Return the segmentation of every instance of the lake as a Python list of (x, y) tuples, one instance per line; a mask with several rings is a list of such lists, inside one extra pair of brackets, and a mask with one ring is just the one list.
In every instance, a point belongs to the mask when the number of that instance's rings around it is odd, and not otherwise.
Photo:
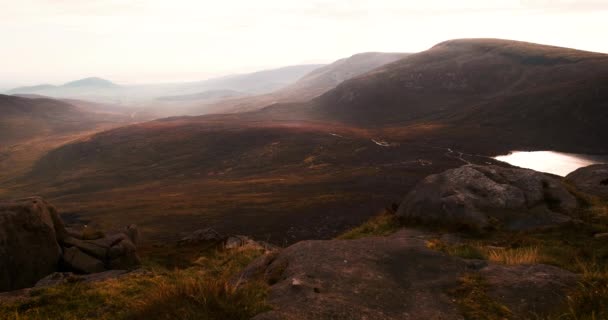
[(562, 176), (565, 176), (576, 169), (593, 164), (602, 163), (608, 163), (608, 156), (596, 156), (580, 154), (573, 154), (550, 151), (514, 151), (509, 154), (494, 157), (494, 159), (505, 162), (515, 166), (532, 169), (537, 171), (546, 172)]

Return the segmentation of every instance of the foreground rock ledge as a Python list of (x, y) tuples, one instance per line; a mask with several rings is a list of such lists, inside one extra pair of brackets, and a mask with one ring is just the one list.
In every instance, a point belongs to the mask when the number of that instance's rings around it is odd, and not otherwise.
[(487, 294), (519, 315), (542, 314), (550, 311), (564, 302), (567, 289), (576, 284), (577, 276), (567, 271), (547, 265), (530, 265), (508, 266), (454, 257), (426, 248), (426, 241), (434, 236), (415, 230), (404, 229), (389, 237), (374, 237), (356, 240), (302, 241), (285, 249), (278, 254), (261, 257), (246, 268), (238, 281), (242, 283), (252, 279), (260, 278), (272, 285), (268, 301), (274, 306), (272, 311), (255, 316), (255, 320), (297, 319), (463, 319), (449, 292), (459, 287), (461, 277), (468, 273), (475, 273), (485, 278), (490, 286)]

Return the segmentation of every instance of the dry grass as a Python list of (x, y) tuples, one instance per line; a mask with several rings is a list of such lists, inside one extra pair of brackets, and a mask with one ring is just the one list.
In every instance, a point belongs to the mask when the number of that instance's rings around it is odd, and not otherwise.
[(385, 209), (383, 212), (371, 218), (363, 224), (348, 231), (338, 236), (337, 239), (341, 239), (345, 240), (350, 239), (357, 239), (372, 236), (385, 236), (393, 233), (399, 229), (400, 224), (393, 210), (389, 209)]
[(512, 312), (505, 306), (495, 301), (487, 295), (487, 285), (485, 281), (481, 276), (474, 274), (465, 274), (460, 280), (460, 284), (458, 288), (450, 292), (465, 319), (470, 320), (500, 320), (513, 319)]
[(596, 264), (585, 264), (580, 267), (583, 271), (578, 286), (567, 298), (567, 311), (548, 318), (550, 320), (597, 320), (608, 319), (608, 270), (606, 265), (601, 266)]
[(230, 281), (245, 265), (262, 253), (259, 249), (245, 247), (240, 249), (225, 251), (209, 251), (200, 256), (187, 267), (180, 269), (167, 269), (157, 261), (148, 263), (147, 272), (127, 276), (123, 278), (94, 283), (71, 283), (58, 286), (32, 290), (27, 297), (0, 305), (0, 319), (13, 320), (69, 320), (94, 319), (98, 320), (179, 319), (248, 319), (259, 313), (269, 309), (264, 300), (268, 289), (265, 284), (252, 282), (238, 288)]
[(542, 256), (538, 247), (523, 247), (521, 248), (505, 249), (501, 248), (497, 248), (485, 249), (485, 255), (488, 260), (505, 264), (509, 265), (528, 264), (534, 264), (541, 263), (543, 260)]

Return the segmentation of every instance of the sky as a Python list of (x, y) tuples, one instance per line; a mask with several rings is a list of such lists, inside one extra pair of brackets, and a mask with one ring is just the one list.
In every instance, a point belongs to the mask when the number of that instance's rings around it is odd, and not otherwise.
[(0, 88), (43, 83), (57, 84), (90, 76), (97, 76), (125, 84), (202, 80), (211, 77), (304, 63), (325, 63), (357, 53), (371, 51), (398, 52), (419, 52), (448, 39), (487, 37), (520, 40), (608, 53), (608, 0), (495, 0), (414, 0), (190, 0), (0, 0)]

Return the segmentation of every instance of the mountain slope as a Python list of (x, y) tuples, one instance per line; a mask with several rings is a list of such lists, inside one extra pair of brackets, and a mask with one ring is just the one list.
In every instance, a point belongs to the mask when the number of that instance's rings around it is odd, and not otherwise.
[[(464, 39), (444, 42), (426, 51), (416, 54), (344, 83), (318, 99), (316, 109), (330, 117), (356, 123), (379, 124), (398, 123), (431, 115), (436, 118), (465, 111), (469, 103), (480, 105), (497, 98), (513, 97), (517, 95), (539, 93), (538, 98), (550, 91), (558, 92), (571, 85), (593, 79), (600, 79), (608, 73), (608, 55), (513, 41), (488, 39)], [(606, 83), (597, 82), (599, 89)]]
[(193, 109), (192, 114), (212, 113), (239, 112), (255, 110), (275, 103), (296, 102), (301, 102), (309, 100), (332, 89), (345, 80), (355, 77), (391, 62), (398, 60), (409, 55), (405, 53), (391, 53), (369, 52), (354, 55), (348, 58), (341, 59), (330, 64), (312, 71), (294, 83), (269, 94), (226, 100), (210, 106), (200, 106)]
[(477, 141), (496, 135), (495, 143), (522, 141), (522, 147), (579, 147), (607, 149), (608, 132), (602, 129), (608, 121), (608, 55), (514, 41), (490, 39), (463, 39), (444, 42), (426, 51), (412, 55), (363, 75), (344, 82), (334, 89), (308, 103), (297, 105), (274, 106), (265, 110), (265, 116), (277, 119), (304, 118), (376, 127), (401, 127), (415, 124), (430, 123), (450, 128), (450, 134), (457, 134), (456, 140), (474, 137)]
[(122, 116), (106, 114), (100, 114), (86, 111), (66, 102), (47, 98), (27, 98), (14, 96), (0, 95), (0, 145), (4, 145), (26, 140), (31, 138), (51, 135), (61, 133), (65, 133), (89, 130), (93, 127), (106, 123), (122, 123), (126, 122), (126, 118)]

